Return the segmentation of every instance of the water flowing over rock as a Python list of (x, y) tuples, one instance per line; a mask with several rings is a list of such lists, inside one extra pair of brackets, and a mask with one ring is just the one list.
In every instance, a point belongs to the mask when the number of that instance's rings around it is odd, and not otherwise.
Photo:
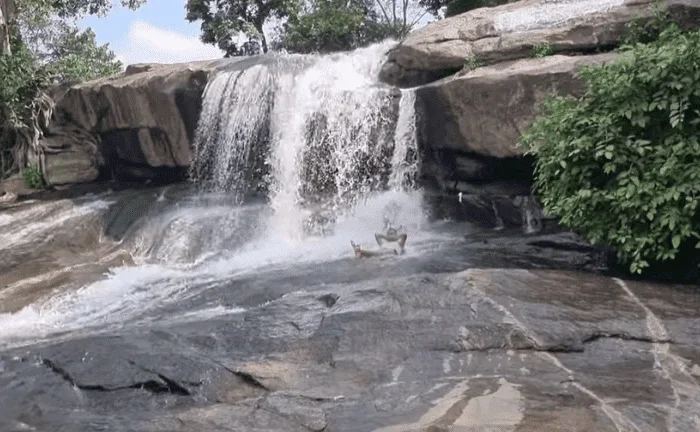
[[(384, 82), (410, 88), (416, 92), (418, 147), (421, 151), (423, 183), (429, 185), (436, 216), (467, 218), (494, 227), (516, 221), (523, 210), (514, 203), (530, 202), (516, 197), (529, 196), (532, 178), (532, 159), (523, 157), (524, 149), (518, 146), (519, 138), (540, 113), (542, 101), (550, 94), (577, 95), (584, 89), (576, 73), (580, 66), (603, 64), (614, 60), (619, 54), (610, 51), (617, 47), (627, 34), (626, 25), (634, 19), (647, 20), (654, 14), (655, 0), (524, 0), (495, 7), (481, 8), (431, 23), (411, 33), (389, 53), (380, 75)], [(700, 3), (688, 0), (661, 1), (675, 22), (686, 28), (700, 28)], [(533, 59), (535, 49), (544, 45), (556, 55)]]
[(369, 431), (500, 430), (537, 432), (547, 430), (686, 432), (698, 428), (700, 352), (695, 292), (682, 287), (656, 285), (562, 271), (475, 268), (454, 274), (416, 273), (399, 276), (306, 284), (302, 290), (276, 283), (263, 299), (249, 296), (271, 283), (273, 274), (259, 271), (255, 278), (215, 285), (199, 295), (234, 300), (246, 307), (202, 311), (170, 321), (154, 322), (147, 329), (131, 322), (117, 334), (79, 336), (42, 346), (15, 348), (0, 355), (0, 427), (6, 430), (104, 427), (110, 430), (154, 431)]
[[(332, 56), (272, 55), (178, 65), (137, 65), (118, 77), (53, 89), (58, 108), (45, 139), (47, 170), (51, 183), (87, 181), (94, 177), (171, 182), (188, 174), (193, 182), (115, 190), (121, 183), (112, 181), (93, 194), (17, 198), (9, 193), (0, 211), (0, 431), (108, 430), (113, 431), (389, 432), (486, 431), (686, 432), (700, 429), (700, 328), (697, 287), (661, 285), (611, 277), (607, 253), (552, 225), (529, 194), (532, 162), (513, 145), (547, 92), (577, 93), (582, 87), (573, 74), (578, 65), (608, 62), (615, 54), (518, 60), (498, 63), (418, 87), (399, 89), (380, 82), (379, 75), (393, 41)], [(388, 222), (409, 233), (405, 253), (354, 260), (349, 242), (376, 248), (374, 234)], [(559, 6), (573, 2), (552, 1), (551, 26), (564, 17)], [(502, 26), (522, 27), (517, 14), (503, 18)]]
[(326, 56), (277, 56), (269, 63), (238, 71), (220, 73), (212, 79), (205, 92), (203, 111), (195, 140), (192, 177), (204, 186), (234, 194), (241, 200), (247, 194), (262, 191), (268, 195), (278, 219), (274, 224), (289, 234), (299, 229), (310, 216), (332, 219), (370, 193), (388, 187), (398, 191), (415, 186), (418, 162), (415, 126), (415, 94), (409, 91), (400, 92), (378, 82), (378, 74), (386, 52), (394, 43), (388, 42), (349, 53)]

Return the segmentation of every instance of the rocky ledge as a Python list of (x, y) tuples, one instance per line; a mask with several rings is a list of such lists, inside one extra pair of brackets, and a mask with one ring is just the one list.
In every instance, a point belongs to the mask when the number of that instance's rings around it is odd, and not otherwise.
[[(4, 430), (55, 430), (172, 431), (331, 431), (338, 432), (481, 431), (571, 431), (592, 432), (663, 431), (685, 432), (700, 429), (700, 322), (697, 310), (697, 291), (679, 286), (661, 286), (570, 272), (496, 269), (474, 269), (454, 274), (425, 274), (334, 285), (322, 284), (268, 293), (271, 298), (253, 300), (244, 312), (203, 322), (151, 327), (117, 334), (76, 338), (40, 348), (23, 349), (0, 354), (0, 427)], [(248, 287), (239, 283), (221, 288), (224, 297), (243, 294)]]
[[(500, 217), (494, 208), (530, 194), (533, 160), (524, 156), (517, 140), (539, 114), (541, 102), (551, 93), (577, 94), (584, 88), (576, 73), (580, 66), (602, 64), (616, 59), (614, 49), (625, 35), (625, 24), (637, 17), (648, 19), (653, 13), (654, 0), (525, 0), (491, 8), (483, 8), (429, 24), (416, 31), (390, 51), (380, 76), (391, 85), (415, 86), (418, 139), (422, 157), (422, 181), (444, 204), (438, 213), (455, 215), (472, 212), (473, 204), (493, 221)], [(266, 57), (222, 60), (170, 65), (134, 65), (120, 76), (53, 89), (52, 95), (56, 103), (53, 120), (41, 143), (44, 150), (46, 181), (52, 186), (104, 180), (170, 182), (184, 178), (191, 161), (191, 151), (202, 104), (203, 91), (212, 72), (225, 68), (245, 68), (271, 59)], [(688, 28), (700, 27), (700, 3), (693, 0), (666, 0), (662, 2), (677, 22)], [(535, 47), (546, 43), (557, 55), (531, 59)], [(469, 59), (478, 59), (484, 67), (465, 67)], [(504, 210), (513, 214), (523, 210), (508, 204)], [(470, 207), (455, 199), (460, 192)]]
[[(549, 94), (577, 95), (585, 89), (576, 73), (581, 66), (604, 64), (615, 60), (619, 54), (613, 51), (626, 35), (626, 24), (635, 19), (648, 20), (654, 13), (655, 0), (524, 0), (496, 7), (478, 9), (433, 23), (413, 32), (389, 53), (380, 75), (385, 82), (402, 87), (415, 87), (419, 145), (423, 155), (423, 182), (441, 196), (439, 214), (473, 214), (475, 208), (489, 220), (498, 219), (498, 206), (510, 213), (518, 213), (516, 205), (498, 205), (513, 201), (514, 197), (530, 195), (533, 159), (523, 156), (524, 149), (518, 145), (519, 138), (541, 112), (541, 104)], [(700, 3), (692, 0), (662, 0), (674, 21), (686, 28), (697, 28), (700, 24)], [(534, 58), (534, 48), (546, 45), (550, 51), (547, 56)], [(457, 194), (463, 195), (458, 204)]]
[[(618, 46), (627, 33), (626, 24), (636, 18), (646, 21), (653, 16), (656, 0), (523, 0), (496, 7), (476, 9), (466, 13), (435, 22), (408, 35), (390, 54), (387, 62), (382, 68), (382, 78), (387, 82), (404, 87), (410, 87), (426, 83), (461, 71), (470, 58), (475, 58), (487, 65), (531, 57), (536, 46), (546, 44), (556, 53), (583, 54), (612, 49)], [(696, 28), (700, 23), (700, 4), (694, 0), (660, 0), (661, 5), (666, 7), (675, 21), (685, 28)]]
[(54, 88), (51, 95), (56, 104), (52, 121), (41, 142), (45, 152), (45, 180), (50, 185), (90, 182), (102, 177), (120, 180), (142, 180), (170, 181), (180, 178), (190, 165), (190, 149), (200, 112), (202, 95), (210, 73), (225, 62), (220, 60), (170, 65), (132, 65), (121, 75), (84, 83)]

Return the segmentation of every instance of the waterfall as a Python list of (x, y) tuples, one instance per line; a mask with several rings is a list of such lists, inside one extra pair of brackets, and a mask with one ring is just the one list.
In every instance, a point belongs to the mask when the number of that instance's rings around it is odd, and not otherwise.
[(400, 91), (379, 82), (378, 75), (386, 53), (396, 42), (386, 42), (341, 54), (307, 56), (275, 54), (274, 60), (239, 71), (223, 72), (214, 77), (205, 90), (203, 109), (196, 135), (192, 177), (209, 188), (242, 197), (245, 191), (262, 183), (275, 215), (270, 225), (287, 236), (297, 238), (304, 235), (304, 224), (314, 217), (326, 222), (331, 221), (374, 192), (385, 189), (408, 190), (414, 186), (418, 164), (415, 119), (415, 92), (411, 90)]
[(417, 137), (415, 108), (416, 98), (415, 89), (403, 90), (399, 106), (399, 110), (394, 141), (394, 150), (391, 163), (391, 173), (389, 181), (390, 188), (394, 190), (399, 190), (410, 189), (414, 187), (418, 170), (418, 158)]
[(261, 65), (256, 65), (250, 68), (239, 71), (221, 73), (214, 77), (205, 90), (202, 111), (196, 133), (194, 157), (191, 170), (194, 178), (203, 179), (213, 188), (232, 192), (241, 197), (254, 145), (265, 139), (270, 101), (273, 94), (274, 79), (268, 68)]
[(531, 196), (523, 196), (520, 209), (525, 233), (530, 234), (541, 231), (542, 225), (542, 219), (541, 210), (535, 198)]
[(501, 216), (494, 200), (492, 198), (491, 201), (491, 206), (494, 213), (495, 222), (495, 226), (494, 229), (497, 230), (502, 230), (506, 227), (505, 226), (504, 222)]

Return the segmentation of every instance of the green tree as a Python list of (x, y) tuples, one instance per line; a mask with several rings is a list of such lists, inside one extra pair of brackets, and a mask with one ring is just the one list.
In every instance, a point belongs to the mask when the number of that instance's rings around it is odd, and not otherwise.
[(282, 19), (295, 15), (300, 5), (299, 0), (187, 0), (186, 7), (186, 19), (191, 22), (201, 20), (201, 40), (206, 43), (215, 44), (224, 51), (226, 56), (245, 55), (251, 55), (268, 52), (268, 42), (263, 27), (270, 19)]
[(103, 45), (97, 45), (95, 33), (89, 28), (83, 31), (76, 28), (69, 28), (58, 37), (50, 46), (49, 57), (47, 65), (47, 70), (51, 76), (53, 81), (59, 82), (68, 81), (83, 81), (116, 74), (120, 72), (123, 65), (116, 57), (107, 44)]
[[(81, 32), (75, 24), (75, 19), (87, 13), (105, 14), (113, 2), (109, 0), (18, 0), (16, 10), (7, 25), (9, 32), (9, 49), (0, 53), (0, 177), (18, 170), (22, 171), (28, 164), (27, 156), (30, 149), (36, 152), (42, 152), (38, 141), (50, 115), (53, 103), (44, 91), (53, 83), (77, 80), (87, 80), (120, 72), (122, 66), (107, 45), (99, 46), (91, 28)], [(144, 0), (122, 0), (122, 4), (134, 7), (142, 4)]]
[(389, 38), (403, 38), (428, 12), (414, 0), (317, 0), (310, 3), (298, 14), (290, 17), (279, 32), (279, 40), (274, 44), (278, 48), (283, 48), (290, 52), (303, 53), (315, 52), (324, 53), (353, 49)]
[[(72, 18), (81, 17), (85, 15), (93, 15), (104, 16), (110, 11), (115, 2), (112, 0), (17, 0), (17, 4), (31, 3), (36, 7), (41, 7), (59, 15), (62, 18)], [(120, 4), (131, 9), (136, 9), (145, 3), (148, 0), (120, 0)]]
[(447, 17), (457, 15), (475, 9), (485, 7), (491, 7), (500, 5), (515, 1), (516, 0), (420, 0), (420, 4), (427, 8), (433, 15), (438, 16), (442, 13)]
[(618, 60), (607, 65), (582, 68), (579, 73), (588, 86), (581, 98), (552, 96), (544, 105), (544, 113), (521, 138), (529, 152), (536, 155), (535, 186), (547, 212), (561, 218), (562, 223), (582, 233), (593, 243), (602, 243), (615, 248), (621, 261), (628, 264), (631, 272), (640, 273), (646, 268), (664, 263), (681, 268), (690, 264), (697, 270), (699, 255), (695, 248), (700, 235), (700, 164), (700, 31), (683, 33), (674, 24), (662, 32), (657, 40), (624, 47)]
[(343, 0), (319, 0), (311, 5), (310, 10), (292, 17), (284, 24), (280, 34), (280, 40), (276, 42), (275, 47), (285, 49), (290, 52), (303, 53), (319, 52), (324, 53), (353, 49), (389, 37), (397, 36), (401, 29), (390, 24), (379, 22), (379, 16), (368, 4), (358, 1), (350, 3)]

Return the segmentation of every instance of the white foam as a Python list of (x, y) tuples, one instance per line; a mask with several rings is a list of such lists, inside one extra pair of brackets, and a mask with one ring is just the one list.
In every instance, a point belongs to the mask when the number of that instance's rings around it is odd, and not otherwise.
[(178, 291), (186, 290), (186, 286), (181, 279), (184, 273), (160, 266), (141, 266), (137, 267), (124, 267), (113, 270), (107, 279), (91, 284), (72, 292), (61, 294), (39, 303), (32, 304), (15, 313), (9, 314), (0, 314), (0, 341), (10, 343), (27, 340), (40, 340), (53, 334), (70, 331), (84, 330), (96, 327), (107, 327), (111, 324), (121, 325), (154, 307), (168, 301), (176, 301)]
[(50, 241), (57, 232), (59, 227), (67, 226), (72, 230), (77, 229), (76, 222), (88, 215), (100, 215), (112, 205), (113, 201), (98, 199), (91, 201), (75, 204), (69, 201), (57, 201), (53, 203), (39, 203), (23, 211), (12, 214), (4, 215), (0, 221), (0, 251), (10, 249), (22, 245), (35, 243), (40, 239), (45, 242)]

